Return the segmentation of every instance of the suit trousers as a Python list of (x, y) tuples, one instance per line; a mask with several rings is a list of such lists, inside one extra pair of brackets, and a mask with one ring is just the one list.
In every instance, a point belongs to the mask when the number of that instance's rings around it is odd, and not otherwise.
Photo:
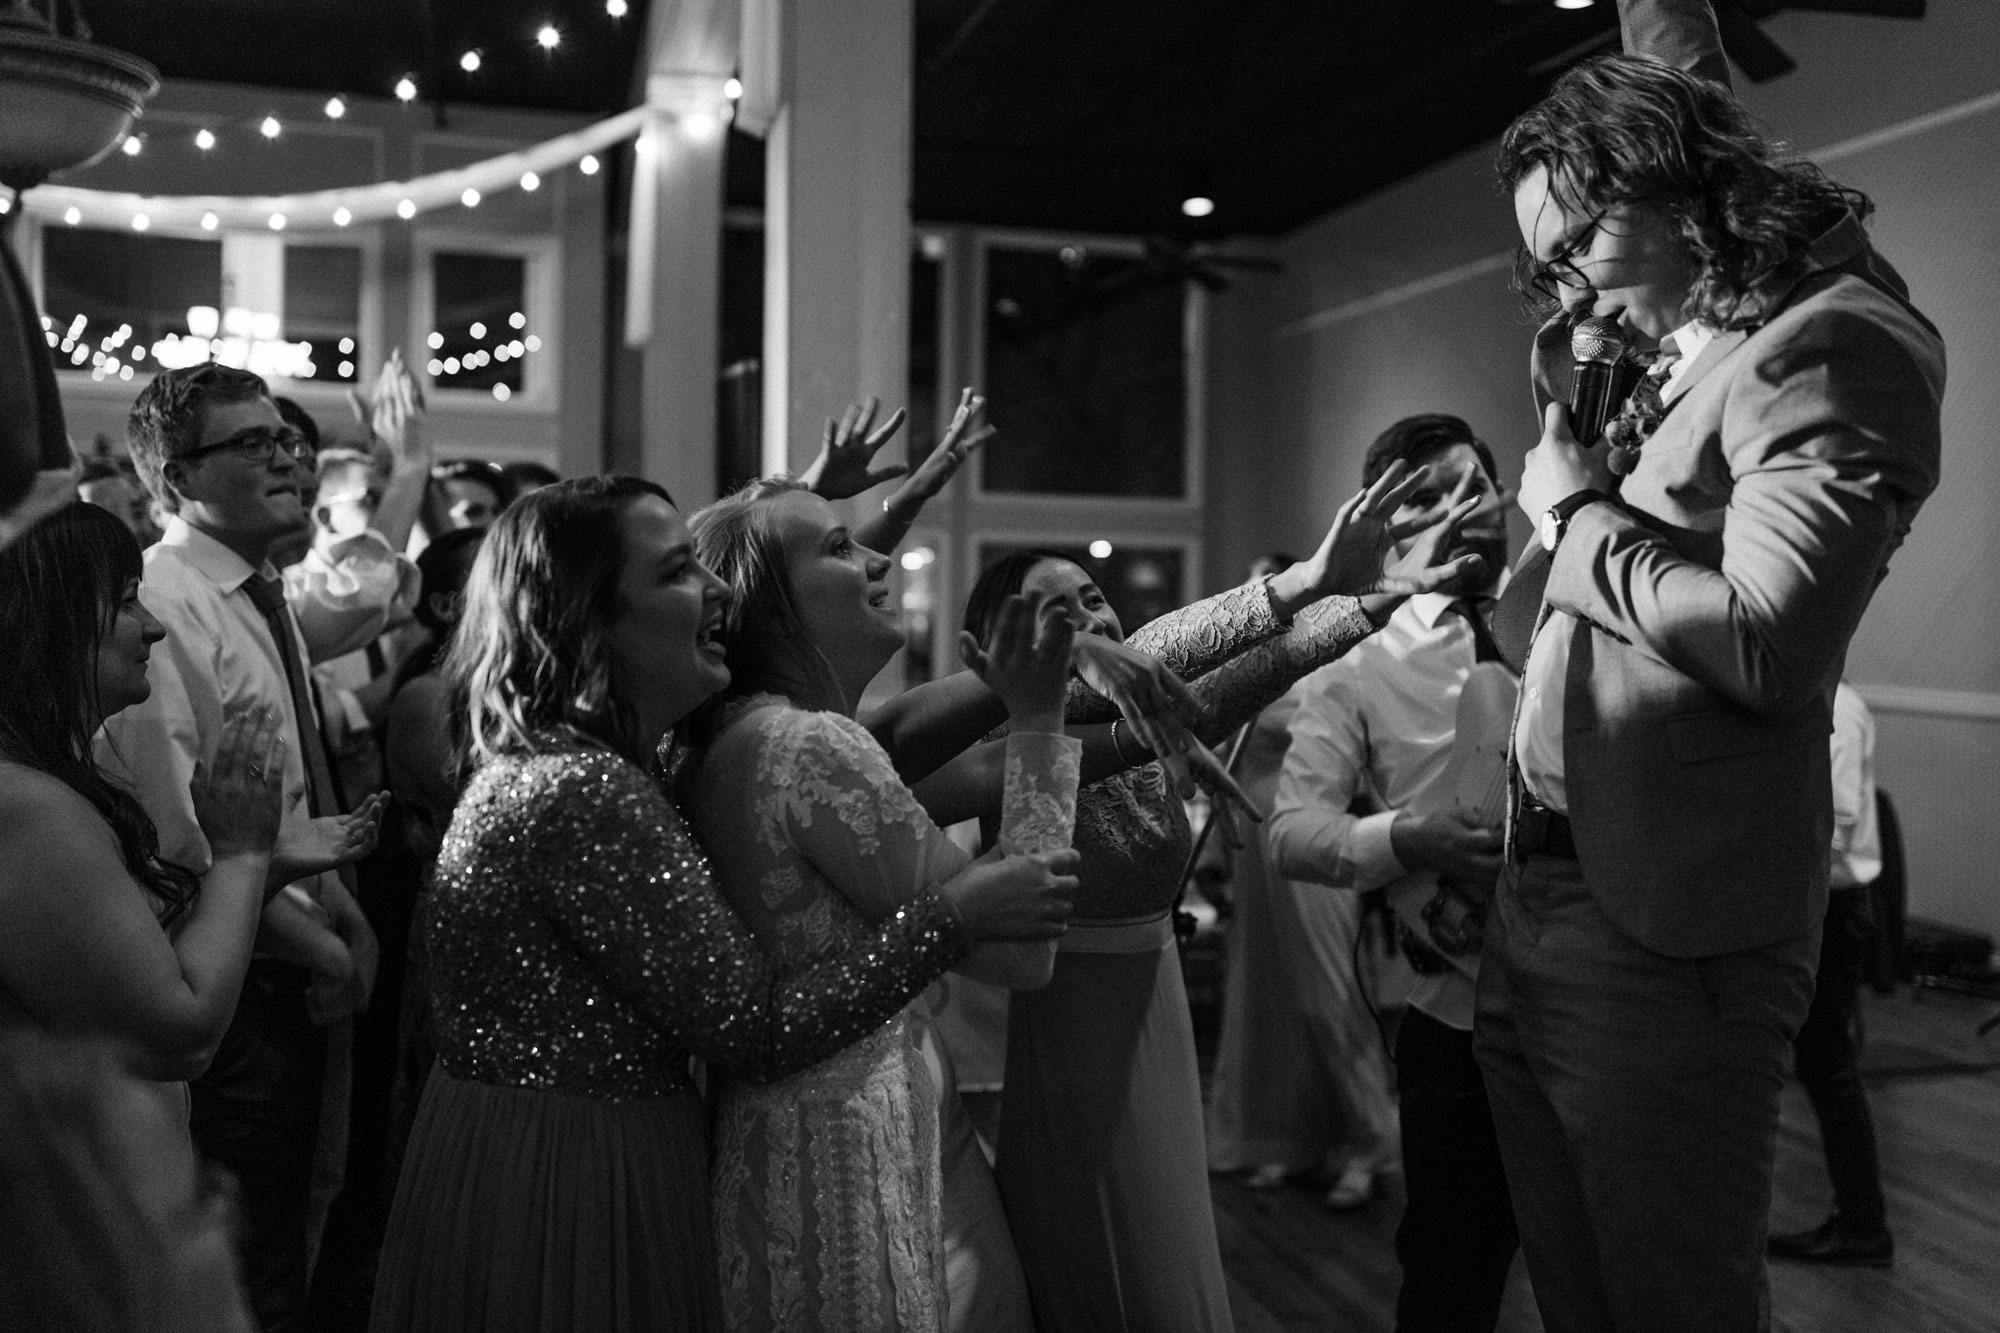
[(1396, 1313), (1396, 1333), (1493, 1333), (1519, 1241), (1513, 1208), (1472, 1037), (1412, 1007), (1403, 1018), (1396, 1037), (1399, 1115), (1407, 1204), (1394, 1241), (1403, 1272)]
[(1875, 1131), (1859, 1073), (1856, 1034), (1857, 996), (1869, 922), (1867, 889), (1845, 888), (1831, 892), (1820, 949), (1816, 988), (1806, 1019), (1794, 1042), (1795, 1069), (1814, 1107), (1839, 1218), (1856, 1232), (1879, 1232), (1886, 1224)]
[(202, 1155), (235, 1175), (241, 1204), (243, 1275), (257, 1320), (266, 1333), (300, 1327), (306, 1312), (310, 1262), (311, 1198), (327, 1056), (327, 1031), (311, 1023), (306, 1006), (307, 972), (274, 959), (252, 961), (234, 1016), (208, 1069), (191, 1086), (190, 1132)]
[(1794, 1038), (1810, 1004), (1819, 930), (1757, 949), (1689, 960), (1656, 954), (1623, 935), (1605, 918), (1576, 861), (1535, 855), (1506, 873), (1488, 920), (1476, 1010), (1475, 1048), (1486, 1082), (1531, 1279), (1548, 1333), (1756, 1333), (1770, 1324), (1764, 1257), (1780, 1098)]

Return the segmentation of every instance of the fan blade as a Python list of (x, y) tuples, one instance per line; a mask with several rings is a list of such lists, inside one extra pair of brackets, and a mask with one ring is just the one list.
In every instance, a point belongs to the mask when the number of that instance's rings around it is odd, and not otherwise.
[(1754, 83), (1766, 82), (1796, 69), (1796, 63), (1747, 14), (1732, 3), (1717, 3), (1714, 8), (1721, 40), (1727, 54)]
[(1219, 294), (1230, 290), (1232, 285), (1228, 279), (1204, 263), (1192, 263), (1185, 270), (1186, 276), (1198, 283), (1210, 293)]
[(1909, 19), (1915, 20), (1925, 17), (1927, 10), (1927, 0), (1788, 0), (1781, 7), (1788, 9), (1817, 11), (1855, 15)]

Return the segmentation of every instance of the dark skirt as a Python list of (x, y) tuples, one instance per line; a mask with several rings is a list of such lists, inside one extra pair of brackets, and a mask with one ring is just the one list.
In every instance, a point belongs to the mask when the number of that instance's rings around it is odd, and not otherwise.
[(710, 1218), (706, 1111), (694, 1090), (661, 1099), (611, 1101), (550, 1091), (467, 1083), (437, 1068), (428, 1081), (401, 1173), (381, 1263), (370, 1325), (374, 1333), (534, 1330), (622, 1333), (721, 1329), (719, 1292)]

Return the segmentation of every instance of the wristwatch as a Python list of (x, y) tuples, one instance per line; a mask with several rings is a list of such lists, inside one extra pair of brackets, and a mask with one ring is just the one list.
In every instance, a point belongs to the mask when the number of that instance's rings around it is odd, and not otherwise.
[(1608, 498), (1604, 493), (1594, 489), (1583, 489), (1573, 493), (1544, 511), (1539, 526), (1539, 539), (1545, 551), (1554, 552), (1565, 534), (1571, 518), (1579, 510), (1589, 504)]

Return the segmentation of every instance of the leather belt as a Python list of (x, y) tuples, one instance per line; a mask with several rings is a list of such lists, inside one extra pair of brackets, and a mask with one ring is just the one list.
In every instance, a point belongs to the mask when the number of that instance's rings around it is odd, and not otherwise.
[(1541, 855), (1577, 861), (1578, 855), (1571, 822), (1566, 815), (1545, 806), (1526, 790), (1524, 785), (1516, 813), (1513, 846), (1514, 860), (1524, 863), (1530, 856)]

